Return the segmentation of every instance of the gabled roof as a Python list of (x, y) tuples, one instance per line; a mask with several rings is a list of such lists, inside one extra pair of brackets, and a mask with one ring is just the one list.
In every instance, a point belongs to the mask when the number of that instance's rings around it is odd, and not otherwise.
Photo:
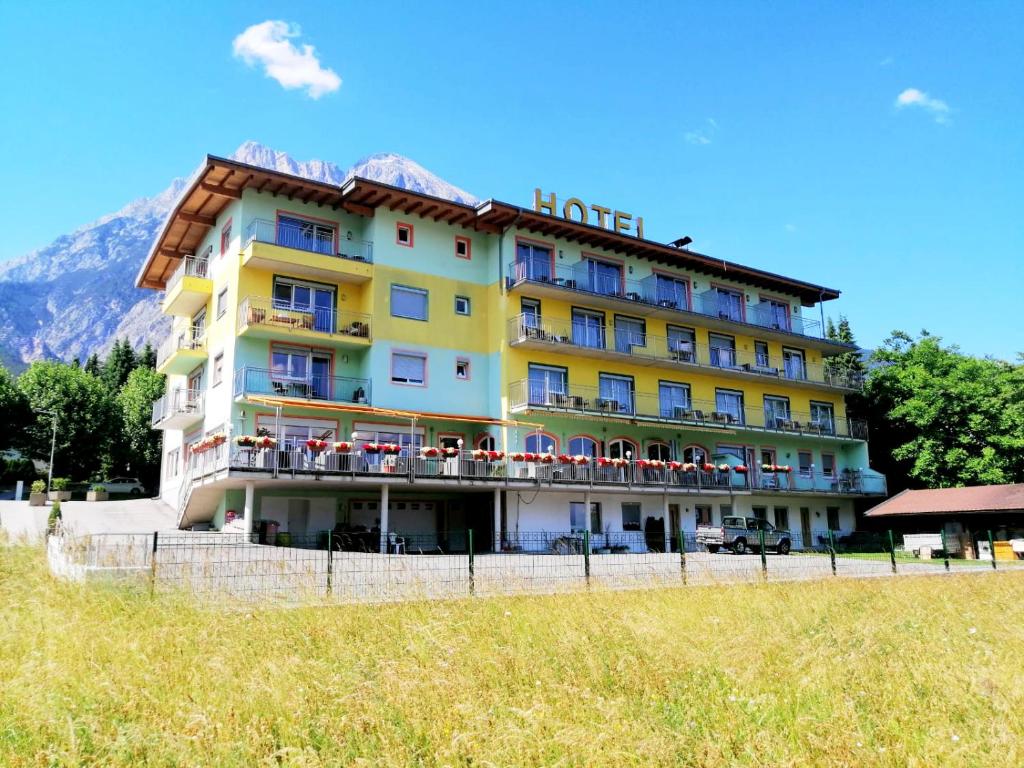
[(872, 508), (866, 514), (869, 518), (895, 515), (931, 515), (965, 513), (1006, 512), (1024, 512), (1024, 484), (1007, 484), (954, 488), (919, 490), (906, 490)]
[(247, 188), (369, 217), (380, 207), (477, 231), (498, 235), (511, 225), (529, 232), (561, 238), (618, 253), (633, 255), (661, 263), (747, 283), (770, 290), (798, 296), (804, 306), (839, 297), (839, 291), (711, 257), (683, 248), (677, 248), (583, 223), (566, 220), (494, 200), (484, 201), (476, 207), (357, 177), (337, 186), (208, 154), (189, 186), (184, 190), (157, 237), (137, 277), (137, 286), (161, 290), (184, 256), (194, 253), (225, 207), (232, 201), (239, 199)]

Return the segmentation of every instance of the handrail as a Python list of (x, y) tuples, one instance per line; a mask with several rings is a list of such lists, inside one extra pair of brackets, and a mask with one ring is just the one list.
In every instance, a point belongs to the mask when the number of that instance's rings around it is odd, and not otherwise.
[(176, 352), (184, 350), (198, 351), (204, 349), (206, 345), (206, 335), (204, 326), (191, 325), (172, 332), (161, 344), (157, 351), (157, 367), (159, 367)]
[(246, 229), (243, 244), (243, 248), (255, 241), (355, 261), (373, 263), (373, 242), (340, 235), (338, 224), (325, 224), (309, 221), (296, 224), (280, 219), (276, 221), (257, 218), (250, 221)]
[(286, 375), (281, 372), (259, 367), (243, 366), (235, 371), (233, 396), (264, 395), (342, 403), (371, 404), (371, 383), (370, 379), (328, 375), (309, 375), (299, 378)]
[(154, 401), (152, 405), (152, 424), (155, 425), (171, 416), (179, 414), (194, 414), (197, 418), (204, 412), (205, 393), (199, 389), (179, 388), (172, 390)]
[(251, 326), (273, 327), (288, 330), (306, 330), (327, 335), (369, 339), (371, 335), (371, 315), (365, 313), (310, 306), (298, 306), (267, 298), (248, 296), (240, 302), (238, 316), (238, 331), (241, 332)]

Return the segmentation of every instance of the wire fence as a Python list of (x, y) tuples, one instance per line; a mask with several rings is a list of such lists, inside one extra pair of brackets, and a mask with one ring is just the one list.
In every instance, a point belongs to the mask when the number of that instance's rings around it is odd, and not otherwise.
[[(624, 531), (592, 534), (588, 531), (510, 533), (477, 535), (471, 528), (442, 532), (323, 531), (302, 536), (283, 532), (247, 534), (189, 532), (75, 535), (62, 530), (47, 540), (49, 566), (56, 575), (78, 581), (97, 576), (139, 576), (155, 592), (186, 592), (202, 599), (253, 602), (370, 602), (558, 592), (586, 589), (631, 589), (647, 587), (793, 581), (829, 578), (953, 573), (1024, 567), (1007, 546), (988, 537), (977, 542), (949, 541), (942, 533), (903, 537), (899, 540), (891, 533), (803, 532), (800, 543), (762, 530), (748, 533), (744, 542), (734, 533), (730, 540), (712, 542), (701, 532)], [(988, 559), (971, 559), (964, 555), (987, 555)]]

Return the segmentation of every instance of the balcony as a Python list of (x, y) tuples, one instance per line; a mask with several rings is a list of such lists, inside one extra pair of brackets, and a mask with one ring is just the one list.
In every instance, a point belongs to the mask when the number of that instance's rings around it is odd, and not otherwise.
[(531, 315), (518, 315), (508, 321), (508, 336), (510, 346), (603, 359), (628, 360), (634, 365), (670, 368), (697, 368), (734, 378), (780, 379), (800, 387), (851, 390), (859, 388), (860, 379), (832, 371), (819, 364), (810, 364), (795, 358), (781, 358), (719, 347), (710, 347), (682, 339), (637, 333), (629, 329), (590, 325), (570, 321), (541, 319)]
[(184, 429), (203, 419), (204, 413), (204, 393), (197, 389), (176, 388), (155, 401), (152, 408), (152, 428), (161, 430), (170, 429), (177, 430)]
[(237, 334), (251, 337), (275, 340), (290, 339), (294, 341), (306, 341), (346, 348), (364, 348), (370, 346), (371, 332), (371, 318), (369, 314), (314, 307), (296, 307), (266, 298), (246, 297), (239, 306)]
[(167, 282), (162, 307), (164, 313), (175, 316), (191, 317), (207, 304), (212, 294), (212, 281), (209, 276), (208, 258), (190, 255), (185, 257)]
[(519, 380), (510, 385), (509, 408), (512, 413), (540, 411), (550, 413), (672, 424), (704, 430), (741, 430), (790, 434), (794, 436), (868, 440), (867, 422), (857, 419), (836, 419), (828, 412), (809, 413), (788, 411), (783, 415), (776, 409), (763, 409), (733, 403), (720, 403), (690, 399), (678, 393), (673, 396), (614, 389), (574, 385), (558, 389), (542, 383)]
[(266, 396), (334, 403), (344, 403), (370, 405), (371, 401), (371, 382), (367, 379), (322, 375), (312, 375), (302, 378), (290, 377), (268, 369), (245, 366), (235, 372), (233, 391), (233, 397)]
[(640, 316), (658, 316), (677, 322), (686, 322), (735, 333), (738, 326), (746, 326), (745, 333), (778, 338), (823, 341), (821, 322), (794, 315), (779, 316), (766, 301), (754, 306), (726, 306), (715, 289), (694, 295), (693, 305), (689, 306), (683, 291), (663, 284), (659, 287), (655, 274), (641, 280), (614, 278), (588, 274), (585, 261), (572, 265), (552, 265), (547, 262), (514, 262), (509, 265), (507, 284), (510, 290), (525, 284), (530, 286), (530, 294), (565, 300), (567, 291), (588, 295), (587, 304)]
[(207, 354), (205, 329), (201, 326), (189, 326), (177, 331), (172, 331), (171, 335), (162, 343), (157, 352), (157, 372), (167, 375), (186, 375), (206, 361)]
[(344, 282), (360, 284), (372, 278), (373, 243), (369, 241), (339, 237), (337, 228), (312, 224), (304, 225), (283, 221), (254, 219), (246, 229), (243, 244), (242, 265), (272, 271), (286, 270), (288, 274), (305, 276), (334, 283)]

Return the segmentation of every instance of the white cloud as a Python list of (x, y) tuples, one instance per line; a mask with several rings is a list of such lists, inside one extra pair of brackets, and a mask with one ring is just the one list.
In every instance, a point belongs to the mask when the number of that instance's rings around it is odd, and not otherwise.
[(276, 81), (285, 89), (305, 89), (310, 98), (317, 99), (321, 96), (339, 90), (342, 79), (331, 68), (323, 68), (312, 45), (302, 44), (301, 49), (292, 43), (290, 39), (299, 37), (301, 33), (299, 26), (278, 20), (269, 20), (249, 27), (233, 40), (233, 54), (251, 66), (263, 65), (265, 74)]
[(718, 129), (718, 123), (712, 118), (706, 118), (706, 125), (684, 133), (684, 138), (687, 143), (694, 145), (707, 145), (711, 143), (714, 136)]
[(926, 93), (915, 88), (907, 88), (898, 95), (895, 102), (895, 108), (900, 109), (910, 107), (917, 107), (923, 109), (931, 114), (937, 123), (944, 124), (949, 122), (950, 107), (943, 100), (931, 97)]

